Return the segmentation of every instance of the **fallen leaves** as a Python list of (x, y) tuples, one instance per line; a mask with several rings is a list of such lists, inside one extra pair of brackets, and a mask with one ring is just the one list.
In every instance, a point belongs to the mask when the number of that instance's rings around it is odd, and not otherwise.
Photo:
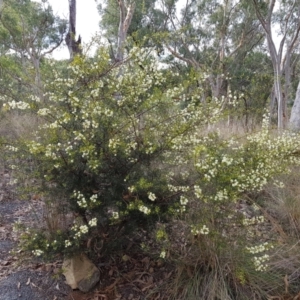
[(11, 264), (11, 261), (0, 261), (0, 265), (3, 266), (7, 266)]
[[(114, 259), (105, 265), (106, 264), (101, 264), (101, 274), (102, 281), (100, 290), (94, 295), (98, 297), (90, 300), (108, 300), (112, 299), (117, 300), (138, 300), (145, 299), (145, 296), (152, 294), (149, 299), (153, 300), (164, 299), (159, 292), (159, 288), (163, 284), (174, 274), (172, 268), (167, 266), (163, 260), (159, 259), (153, 259), (148, 256), (145, 256), (141, 254), (130, 255), (124, 253), (117, 258), (115, 256)], [(156, 290), (158, 292), (152, 292)]]

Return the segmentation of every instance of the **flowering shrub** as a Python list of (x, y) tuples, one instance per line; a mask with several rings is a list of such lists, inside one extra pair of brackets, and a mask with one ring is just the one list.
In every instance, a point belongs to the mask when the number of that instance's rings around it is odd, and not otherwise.
[[(174, 287), (174, 293), (184, 299), (192, 298), (196, 295), (202, 299), (213, 299), (221, 292), (217, 289), (224, 289), (224, 295), (230, 291), (236, 291), (231, 299), (245, 299), (244, 283), (258, 282), (262, 273), (269, 272), (269, 261), (276, 245), (276, 240), (268, 244), (260, 235), (260, 227), (268, 222), (253, 198), (245, 206), (254, 212), (248, 216), (240, 207), (241, 199), (251, 199), (247, 196), (257, 194), (266, 187), (267, 183), (273, 183), (279, 188), (285, 186), (276, 180), (279, 174), (288, 174), (292, 166), (299, 165), (300, 161), (295, 152), (300, 147), (299, 134), (287, 132), (277, 136), (268, 131), (267, 120), (264, 120), (262, 130), (257, 133), (250, 134), (242, 139), (233, 137), (229, 140), (217, 133), (202, 135), (197, 132), (187, 135), (181, 140), (180, 149), (176, 146), (170, 157), (169, 163), (175, 157), (174, 173), (168, 176), (168, 189), (179, 196), (178, 208), (174, 211), (182, 221), (173, 225), (167, 230), (168, 235), (161, 244), (164, 249), (168, 249), (169, 257), (180, 261), (180, 265), (186, 272), (181, 271), (176, 282), (186, 282), (192, 272), (196, 280), (194, 294), (188, 294), (192, 287)], [(222, 286), (224, 280), (230, 284), (226, 287)], [(274, 284), (271, 280), (268, 288), (272, 289)], [(277, 277), (269, 274), (270, 278)], [(189, 152), (185, 149), (194, 149)]]
[[(33, 139), (25, 141), (19, 147), (23, 152), (23, 158), (29, 157), (36, 162), (34, 171), (31, 175), (43, 181), (41, 188), (44, 195), (54, 195), (53, 200), (59, 195), (68, 201), (72, 211), (81, 217), (83, 224), (79, 227), (69, 228), (60, 239), (62, 246), (68, 251), (76, 244), (73, 240), (80, 240), (89, 235), (89, 228), (97, 224), (91, 220), (107, 220), (111, 225), (129, 219), (131, 226), (135, 221), (142, 225), (148, 220), (167, 217), (175, 211), (180, 203), (179, 194), (167, 189), (167, 182), (171, 166), (166, 159), (175, 149), (180, 156), (181, 139), (189, 133), (201, 129), (204, 125), (218, 120), (223, 104), (215, 98), (209, 103), (199, 103), (201, 92), (198, 88), (190, 88), (188, 81), (174, 87), (171, 82), (178, 81), (178, 75), (160, 69), (151, 55), (151, 49), (132, 49), (123, 65), (111, 65), (107, 49), (101, 48), (97, 58), (92, 60), (84, 57), (76, 57), (63, 77), (54, 69), (54, 80), (45, 84), (46, 91), (42, 101), (35, 96), (17, 103), (8, 101), (4, 105), (4, 109), (28, 109), (40, 119), (40, 125)], [(49, 243), (41, 243), (33, 250), (40, 250), (46, 252), (48, 247), (40, 248)], [(51, 239), (58, 240), (54, 235)]]
[[(237, 213), (237, 203), (244, 194), (254, 192), (261, 192), (268, 182), (274, 182), (279, 188), (283, 184), (275, 180), (277, 175), (291, 172), (289, 167), (300, 164), (299, 157), (293, 155), (294, 151), (300, 147), (299, 136), (293, 133), (285, 133), (279, 136), (272, 136), (265, 122), (261, 132), (246, 136), (243, 142), (239, 138), (223, 139), (219, 133), (210, 134), (200, 137), (198, 133), (186, 136), (181, 141), (181, 147), (192, 147), (194, 151), (186, 152), (187, 156), (171, 154), (180, 161), (180, 167), (179, 171), (169, 176), (168, 185), (169, 190), (180, 195), (180, 212), (188, 210), (191, 215), (195, 214), (199, 224), (195, 224), (195, 219), (191, 225), (191, 230), (194, 235), (204, 231), (208, 233), (212, 217), (214, 225), (219, 224), (219, 233), (223, 233), (228, 223), (229, 228), (240, 219), (239, 223), (245, 227), (264, 222), (264, 217), (260, 215), (250, 219)], [(190, 170), (188, 175), (181, 171), (185, 169)], [(190, 165), (193, 159), (193, 166)]]
[[(219, 132), (207, 132), (206, 125), (217, 121), (222, 115), (223, 102), (213, 99), (206, 103), (201, 103), (201, 91), (187, 81), (174, 85), (173, 82), (179, 82), (179, 75), (160, 69), (151, 55), (151, 49), (133, 49), (123, 65), (111, 65), (107, 49), (101, 48), (97, 58), (76, 57), (63, 76), (54, 70), (54, 80), (47, 82), (43, 102), (35, 96), (17, 103), (8, 101), (4, 104), (5, 109), (21, 109), (25, 114), (27, 110), (39, 119), (40, 125), (35, 134), (35, 138), (20, 142), (7, 148), (18, 159), (13, 165), (39, 180), (39, 187), (43, 195), (58, 206), (66, 200), (76, 219), (69, 227), (52, 232), (25, 229), (22, 236), (22, 247), (37, 256), (53, 253), (71, 254), (75, 251), (81, 251), (95, 238), (104, 238), (99, 233), (104, 226), (143, 226), (149, 229), (157, 220), (167, 223), (173, 218), (181, 221), (183, 235), (185, 240), (180, 246), (176, 245), (172, 224), (160, 227), (155, 237), (161, 248), (157, 254), (162, 258), (183, 260), (188, 267), (200, 272), (215, 270), (218, 275), (231, 273), (232, 279), (244, 284), (252, 273), (268, 272), (269, 253), (274, 245), (262, 244), (257, 237), (255, 227), (265, 221), (259, 210), (255, 216), (249, 217), (238, 210), (239, 201), (245, 194), (261, 192), (268, 183), (273, 181), (279, 188), (282, 184), (275, 180), (277, 175), (287, 173), (291, 165), (299, 165), (300, 159), (294, 154), (300, 147), (299, 135), (288, 132), (278, 136), (272, 136), (264, 119), (262, 131), (242, 138), (225, 139)], [(27, 166), (35, 161), (34, 169)], [(202, 299), (209, 299), (208, 295), (203, 294)], [(231, 257), (238, 257), (237, 262)]]

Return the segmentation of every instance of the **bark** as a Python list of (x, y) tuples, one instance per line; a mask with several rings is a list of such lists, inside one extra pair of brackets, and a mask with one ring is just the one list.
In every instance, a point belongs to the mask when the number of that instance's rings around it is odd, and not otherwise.
[(36, 96), (37, 96), (41, 99), (43, 99), (43, 90), (44, 90), (41, 78), (40, 67), (40, 60), (38, 57), (34, 57), (32, 54), (31, 59), (33, 66), (34, 64), (35, 74), (35, 84), (34, 88)]
[(277, 52), (274, 41), (272, 35), (271, 26), (272, 22), (271, 21), (275, 4), (275, 0), (271, 0), (269, 3), (268, 12), (266, 19), (264, 19), (259, 10), (256, 0), (253, 0), (254, 5), (257, 16), (264, 30), (266, 36), (268, 48), (270, 54), (273, 67), (274, 77), (274, 90), (275, 96), (277, 100), (277, 107), (278, 129), (282, 130), (284, 126), (283, 117), (283, 109), (284, 105), (283, 103), (284, 99), (282, 93), (282, 87), (280, 78), (281, 76), (281, 69), (282, 51), (284, 43), (285, 37), (281, 40), (279, 51)]
[[(287, 13), (285, 19), (283, 26), (284, 27), (283, 34), (278, 51), (276, 49), (273, 37), (271, 28), (272, 24), (272, 18), (276, 0), (270, 0), (268, 4), (268, 13), (265, 19), (259, 9), (258, 0), (252, 0), (255, 10), (257, 17), (261, 24), (265, 33), (268, 47), (273, 67), (274, 75), (274, 92), (277, 102), (277, 107), (278, 129), (281, 130), (285, 127), (287, 123), (287, 119), (286, 108), (287, 107), (286, 100), (288, 97), (289, 90), (288, 87), (290, 83), (290, 78), (289, 74), (290, 66), (290, 60), (291, 54), (295, 47), (298, 37), (300, 29), (300, 23), (299, 21), (296, 27), (294, 33), (290, 38), (290, 42), (286, 48), (286, 54), (283, 58), (283, 50), (286, 43), (288, 31), (289, 22), (292, 16), (295, 6), (295, 2), (294, 4)], [(286, 71), (286, 80), (288, 80), (284, 89), (284, 94), (283, 89), (281, 82), (281, 77), (284, 71)]]
[(299, 131), (300, 129), (300, 82), (299, 82), (297, 90), (295, 99), (291, 112), (290, 123), (289, 125), (290, 129), (297, 131)]
[(76, 39), (76, 0), (69, 0), (69, 30), (66, 36), (65, 40), (70, 54), (70, 58), (73, 59), (75, 55), (82, 55), (81, 38), (80, 34), (77, 40)]
[[(286, 57), (284, 68), (285, 72), (285, 76), (284, 91), (284, 96), (285, 100), (284, 101), (284, 105), (283, 110), (284, 116), (287, 116), (287, 104), (289, 100), (289, 97), (291, 89), (291, 65), (292, 67), (291, 58), (291, 54), (288, 50)], [(287, 120), (286, 121), (287, 123)]]
[(128, 4), (125, 3), (125, 0), (118, 0), (119, 7), (120, 13), (120, 18), (119, 23), (118, 34), (117, 51), (115, 56), (117, 62), (123, 61), (124, 57), (124, 45), (127, 35), (128, 29), (131, 23), (135, 8), (135, 3), (131, 2)]

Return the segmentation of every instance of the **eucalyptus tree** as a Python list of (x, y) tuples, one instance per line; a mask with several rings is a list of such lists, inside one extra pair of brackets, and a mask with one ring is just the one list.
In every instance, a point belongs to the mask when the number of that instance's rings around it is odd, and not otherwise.
[[(214, 97), (218, 98), (227, 97), (229, 89), (247, 90), (247, 106), (245, 103), (245, 111), (249, 106), (249, 102), (255, 90), (250, 87), (241, 86), (237, 75), (247, 55), (263, 43), (263, 35), (253, 7), (249, 1), (219, 0), (210, 1), (206, 0), (187, 0), (184, 5), (179, 6), (179, 0), (169, 0), (153, 1), (138, 1), (127, 33), (133, 43), (140, 45), (150, 45), (155, 47), (161, 60), (167, 64), (167, 68), (180, 72), (183, 80), (194, 80), (195, 88), (202, 87), (202, 101)], [(101, 25), (104, 30), (104, 34), (114, 48), (118, 49), (118, 30), (120, 29), (119, 2), (112, 0), (107, 0), (105, 5), (99, 5), (99, 11), (102, 17)], [(261, 105), (257, 103), (252, 105), (260, 107), (265, 104), (265, 95)], [(243, 81), (249, 85), (253, 84), (253, 79)], [(117, 55), (112, 55), (115, 61)], [(255, 63), (256, 68), (260, 66)]]
[[(284, 128), (287, 122), (287, 100), (290, 88), (290, 79), (291, 57), (295, 49), (299, 42), (298, 40), (300, 29), (300, 0), (289, 0), (281, 1), (271, 0), (267, 2), (264, 2), (256, 0), (251, 0), (258, 19), (264, 31), (268, 47), (268, 50), (272, 61), (274, 76), (274, 91), (277, 102), (277, 110), (278, 128), (280, 129)], [(285, 87), (282, 86), (282, 76), (285, 72)], [(278, 50), (276, 46), (276, 40), (280, 41)], [(278, 32), (277, 37), (274, 33), (276, 24), (277, 25), (276, 30)]]
[(230, 64), (237, 59), (242, 59), (254, 48), (261, 43), (261, 33), (257, 30), (258, 22), (256, 19), (251, 6), (248, 1), (220, 0), (209, 1), (205, 0), (194, 1), (186, 1), (185, 6), (181, 9), (180, 16), (172, 14), (172, 10), (167, 8), (163, 11), (168, 12), (168, 25), (169, 37), (166, 41), (166, 46), (170, 53), (175, 57), (188, 65), (193, 66), (200, 74), (204, 74), (212, 96), (217, 97), (226, 96), (229, 83), (228, 79), (230, 68)]
[(292, 78), (293, 92), (295, 89), (294, 98), (294, 102), (291, 110), (291, 114), (289, 122), (289, 126), (291, 130), (299, 131), (300, 129), (300, 84), (299, 77), (300, 57), (299, 53), (297, 53), (293, 55), (292, 59), (291, 78)]
[(300, 81), (297, 90), (295, 99), (291, 113), (290, 121), (290, 125), (291, 129), (299, 131), (300, 129)]
[(157, 0), (143, 0), (139, 1), (129, 0), (105, 0), (103, 4), (98, 4), (98, 9), (101, 16), (100, 26), (103, 31), (103, 35), (109, 42), (112, 50), (111, 55), (114, 61), (119, 61), (123, 59), (124, 51), (126, 47), (125, 41), (128, 36), (131, 41), (131, 45), (139, 46), (146, 45), (151, 45), (161, 49), (161, 44), (156, 41), (155, 42), (151, 41), (151, 37), (154, 33), (163, 29), (166, 21), (166, 15), (156, 6)]
[(244, 57), (238, 57), (233, 61), (232, 61), (228, 67), (228, 72), (230, 75), (230, 88), (232, 93), (236, 98), (235, 104), (232, 109), (236, 118), (241, 121), (247, 131), (257, 128), (257, 126), (262, 121), (265, 110), (268, 105), (273, 84), (273, 74), (272, 63), (267, 53), (261, 49), (257, 49), (256, 51), (252, 51)]
[(54, 15), (52, 9), (47, 0), (39, 3), (29, 0), (15, 1), (17, 0), (3, 0), (0, 17), (0, 33), (1, 49), (2, 53), (14, 53), (21, 63), (24, 73), (31, 73), (30, 68), (34, 69), (34, 81), (33, 85), (37, 96), (42, 97), (42, 82), (40, 70), (40, 64), (42, 60), (46, 55), (51, 53), (60, 46), (64, 39), (64, 35), (66, 30), (66, 21)]

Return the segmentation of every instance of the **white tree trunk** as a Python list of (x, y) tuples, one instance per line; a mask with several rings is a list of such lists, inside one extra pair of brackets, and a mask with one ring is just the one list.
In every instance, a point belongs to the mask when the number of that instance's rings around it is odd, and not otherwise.
[(278, 112), (277, 110), (278, 125), (278, 129), (281, 130), (284, 128), (284, 105), (285, 105), (283, 96), (282, 91), (282, 87), (280, 79), (280, 69), (278, 65), (275, 68), (274, 87), (275, 85), (275, 95), (277, 99), (277, 106)]
[(299, 82), (297, 90), (295, 99), (291, 112), (290, 123), (289, 125), (290, 129), (297, 131), (300, 131), (300, 82)]
[(35, 72), (35, 81), (34, 90), (37, 97), (41, 100), (43, 99), (43, 86), (41, 78), (40, 67), (40, 59), (36, 57), (32, 56), (31, 55), (31, 59), (34, 66)]
[(128, 29), (131, 23), (135, 8), (135, 2), (130, 2), (130, 3), (126, 5), (125, 0), (118, 0), (119, 7), (120, 11), (120, 16), (118, 32), (118, 36), (117, 51), (115, 56), (117, 61), (119, 62), (123, 60), (124, 58), (124, 45), (127, 35)]
[[(287, 106), (286, 101), (288, 98), (290, 74), (289, 75), (290, 67), (290, 58), (296, 45), (300, 30), (300, 23), (299, 21), (292, 33), (287, 29), (293, 24), (291, 19), (296, 10), (298, 9), (295, 0), (291, 5), (286, 13), (286, 17), (282, 23), (282, 38), (277, 52), (272, 34), (272, 18), (274, 14), (274, 9), (276, 2), (276, 0), (267, 1), (268, 5), (268, 10), (266, 18), (261, 12), (259, 2), (258, 0), (252, 0), (256, 14), (261, 24), (266, 35), (267, 43), (273, 66), (274, 74), (274, 93), (277, 99), (278, 109), (278, 129), (281, 130), (286, 126), (287, 118), (286, 108)], [(281, 82), (281, 77), (284, 71), (286, 71), (286, 85), (284, 91)], [(283, 54), (284, 48), (286, 48), (286, 54), (283, 59)], [(288, 38), (290, 42), (286, 42)], [(283, 91), (285, 92), (283, 96)]]

